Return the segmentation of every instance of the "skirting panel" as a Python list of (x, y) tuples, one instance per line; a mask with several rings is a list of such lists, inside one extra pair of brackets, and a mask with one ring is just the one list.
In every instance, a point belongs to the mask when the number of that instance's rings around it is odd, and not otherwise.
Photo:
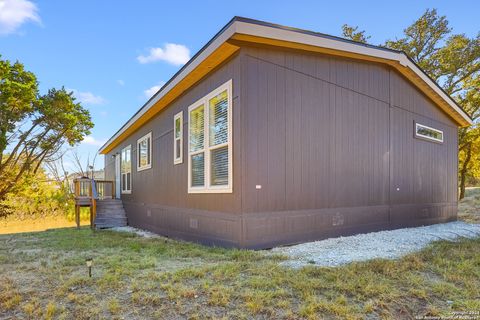
[(292, 244), (318, 240), (334, 237), (351, 235), (361, 233), (440, 223), (457, 220), (457, 205), (453, 203), (437, 204), (386, 206), (359, 207), (276, 212), (244, 215), (244, 240), (242, 247), (255, 249), (268, 248), (280, 245)]
[(197, 242), (207, 245), (215, 245), (227, 247), (238, 247), (240, 240), (240, 228), (241, 222), (240, 215), (181, 208), (177, 208), (154, 205), (147, 205), (130, 202), (124, 202), (124, 206), (127, 213), (128, 225), (151, 231), (165, 236)]
[(281, 245), (285, 245), (368, 232), (406, 227), (426, 225), (456, 220), (457, 214), (457, 207), (456, 203), (413, 205), (379, 206), (290, 211), (253, 213), (245, 214), (234, 214), (142, 204), (130, 202), (124, 202), (129, 225), (148, 230), (165, 236), (197, 242), (207, 245), (211, 245), (257, 249), (268, 248)]

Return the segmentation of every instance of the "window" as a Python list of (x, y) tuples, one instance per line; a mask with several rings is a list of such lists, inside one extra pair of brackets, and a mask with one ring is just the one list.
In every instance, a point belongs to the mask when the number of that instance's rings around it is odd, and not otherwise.
[(152, 134), (151, 132), (141, 138), (137, 141), (137, 171), (140, 171), (151, 168), (151, 164), (152, 142)]
[(436, 129), (417, 123), (415, 123), (415, 136), (421, 138), (431, 140), (437, 142), (443, 143), (443, 131)]
[(183, 162), (183, 112), (180, 112), (174, 116), (174, 164), (179, 164)]
[(130, 145), (121, 150), (121, 190), (123, 194), (126, 194), (131, 193), (131, 145)]
[(189, 193), (232, 193), (232, 118), (232, 82), (231, 80), (226, 83), (208, 95), (189, 107), (188, 142), (188, 182), (189, 184), (188, 189)]

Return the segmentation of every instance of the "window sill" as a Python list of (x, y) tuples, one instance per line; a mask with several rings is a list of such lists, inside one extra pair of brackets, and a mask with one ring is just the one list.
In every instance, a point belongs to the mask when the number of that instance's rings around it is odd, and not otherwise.
[(415, 138), (421, 140), (428, 142), (430, 142), (439, 144), (443, 144), (444, 142), (444, 140), (435, 139), (430, 137), (422, 136), (417, 134), (416, 133)]
[(232, 188), (208, 188), (210, 189), (203, 188), (199, 189), (193, 188), (189, 188), (188, 191), (189, 194), (204, 194), (209, 193), (213, 194), (217, 193), (220, 194), (229, 193), (233, 193), (233, 192)]
[(150, 164), (149, 166), (139, 167), (137, 167), (137, 172), (142, 171), (149, 169), (151, 169), (152, 166)]

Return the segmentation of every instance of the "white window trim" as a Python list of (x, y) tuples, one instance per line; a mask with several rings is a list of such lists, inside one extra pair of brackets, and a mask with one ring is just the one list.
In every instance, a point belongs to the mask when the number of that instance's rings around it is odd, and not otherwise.
[[(136, 159), (137, 167), (137, 171), (141, 171), (149, 169), (152, 167), (153, 158), (152, 151), (153, 140), (152, 139), (152, 132), (149, 133), (137, 140), (137, 150)], [(148, 165), (140, 166), (139, 156), (140, 152), (139, 144), (145, 140), (149, 139), (147, 138), (150, 138), (149, 150), (150, 156), (150, 163), (146, 164)]]
[[(183, 111), (181, 111), (174, 116), (174, 128), (173, 133), (174, 141), (173, 139), (174, 145), (174, 155), (173, 153), (174, 159), (174, 164), (179, 164), (183, 163)], [(175, 133), (176, 127), (176, 120), (180, 118), (180, 133), (179, 138), (175, 137), (176, 131)], [(180, 140), (180, 154), (179, 158), (176, 158), (177, 152), (177, 140)]]
[[(204, 97), (200, 99), (193, 104), (189, 106), (188, 111), (188, 161), (188, 193), (233, 193), (233, 157), (232, 134), (232, 109), (233, 104), (232, 85), (232, 81), (231, 79)], [(209, 109), (208, 101), (212, 98), (225, 90), (227, 91), (228, 107), (228, 117), (227, 121), (228, 127), (228, 134), (227, 143), (210, 147), (209, 144)], [(222, 186), (210, 186), (210, 151), (223, 146), (228, 145), (228, 185)], [(204, 149), (193, 152), (190, 152), (190, 112), (202, 105), (204, 106)], [(204, 152), (205, 170), (205, 186), (201, 187), (191, 187), (191, 155), (203, 152)]]
[[(130, 189), (125, 189), (124, 191), (123, 187), (122, 180), (120, 186), (122, 195), (123, 194), (131, 194), (132, 190), (132, 149), (131, 145), (129, 145), (124, 148), (123, 148), (121, 152), (120, 169), (120, 174), (121, 180), (124, 179), (123, 176), (124, 173), (122, 172), (123, 160), (124, 150), (125, 152), (128, 148), (130, 152), (130, 171), (125, 173), (125, 179), (127, 173), (130, 173)], [(125, 186), (127, 186), (127, 184), (125, 181)]]
[[(443, 143), (444, 141), (444, 132), (441, 130), (436, 129), (419, 123), (415, 122), (415, 136), (418, 137), (440, 143)], [(419, 127), (428, 129), (436, 132), (441, 134), (442, 135), (442, 139), (439, 139), (425, 135), (418, 133), (418, 129)]]

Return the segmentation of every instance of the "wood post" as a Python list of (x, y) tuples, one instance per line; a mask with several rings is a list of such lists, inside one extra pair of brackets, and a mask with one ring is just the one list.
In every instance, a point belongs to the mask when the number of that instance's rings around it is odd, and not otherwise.
[(92, 185), (90, 182), (88, 186), (89, 189), (88, 189), (90, 201), (89, 212), (90, 210), (90, 227), (93, 228), (93, 196)]
[(77, 228), (80, 228), (80, 206), (76, 205), (75, 206), (75, 217)]
[(92, 199), (92, 202), (90, 208), (90, 227), (93, 229), (95, 225), (96, 211), (96, 200), (94, 199)]

